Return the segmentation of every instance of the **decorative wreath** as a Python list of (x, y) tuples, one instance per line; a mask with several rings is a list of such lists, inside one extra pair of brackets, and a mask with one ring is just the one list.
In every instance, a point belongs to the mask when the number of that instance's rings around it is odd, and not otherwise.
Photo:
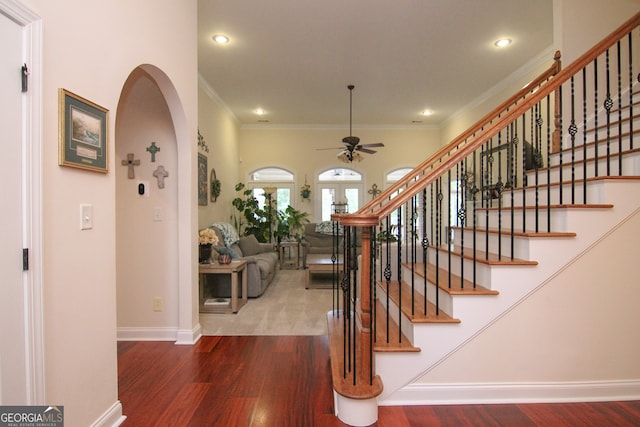
[(221, 184), (220, 180), (218, 180), (216, 176), (215, 169), (212, 169), (211, 174), (211, 201), (214, 202), (216, 201), (221, 192)]

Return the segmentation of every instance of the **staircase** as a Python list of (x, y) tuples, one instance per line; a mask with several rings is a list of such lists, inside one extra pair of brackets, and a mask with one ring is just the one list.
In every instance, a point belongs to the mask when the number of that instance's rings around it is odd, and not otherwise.
[[(334, 215), (332, 219), (344, 228), (344, 246), (337, 248), (334, 259), (344, 258), (337, 308), (328, 314), (332, 371), (338, 417), (349, 425), (369, 425), (376, 421), (378, 404), (445, 403), (468, 401), (503, 402), (518, 398), (521, 390), (515, 385), (484, 387), (479, 380), (460, 388), (435, 384), (440, 366), (448, 369), (457, 359), (477, 361), (466, 354), (465, 347), (552, 286), (620, 233), (640, 237), (640, 114), (639, 65), (638, 38), (640, 19), (638, 14), (568, 67), (561, 70), (559, 53), (548, 70), (355, 214)], [(635, 294), (640, 290), (637, 280), (626, 280), (636, 272), (631, 262), (615, 266), (622, 283), (635, 283)], [(362, 255), (357, 257), (351, 243), (358, 235), (362, 240)], [(481, 378), (478, 370), (466, 365), (468, 378)], [(540, 390), (539, 401), (553, 393), (551, 385)], [(626, 384), (638, 398), (638, 381)], [(583, 388), (575, 387), (573, 398), (580, 398)], [(537, 398), (530, 393), (519, 398)], [(475, 350), (478, 357), (486, 354)]]

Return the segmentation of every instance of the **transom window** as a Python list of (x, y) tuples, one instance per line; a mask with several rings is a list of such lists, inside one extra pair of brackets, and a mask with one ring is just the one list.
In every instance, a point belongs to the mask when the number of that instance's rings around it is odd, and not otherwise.
[(270, 167), (255, 170), (250, 175), (250, 179), (249, 186), (252, 190), (254, 196), (258, 201), (260, 207), (264, 208), (266, 201), (266, 192), (269, 191), (276, 203), (276, 209), (283, 212), (289, 205), (293, 205), (294, 201), (292, 200), (294, 184), (294, 174), (282, 168)]

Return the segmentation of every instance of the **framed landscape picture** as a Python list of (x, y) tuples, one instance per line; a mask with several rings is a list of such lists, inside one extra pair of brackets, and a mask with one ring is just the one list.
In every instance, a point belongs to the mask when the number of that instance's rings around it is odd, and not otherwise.
[(59, 165), (67, 166), (104, 173), (108, 173), (108, 141), (107, 137), (108, 119), (108, 110), (98, 105), (64, 89), (59, 88)]

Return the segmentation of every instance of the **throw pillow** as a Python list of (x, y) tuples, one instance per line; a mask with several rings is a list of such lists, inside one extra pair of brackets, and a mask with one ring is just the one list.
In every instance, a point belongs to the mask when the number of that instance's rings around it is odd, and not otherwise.
[(257, 239), (253, 234), (248, 236), (241, 237), (238, 243), (242, 252), (245, 256), (250, 256), (255, 255), (260, 253), (262, 249), (260, 244)]

